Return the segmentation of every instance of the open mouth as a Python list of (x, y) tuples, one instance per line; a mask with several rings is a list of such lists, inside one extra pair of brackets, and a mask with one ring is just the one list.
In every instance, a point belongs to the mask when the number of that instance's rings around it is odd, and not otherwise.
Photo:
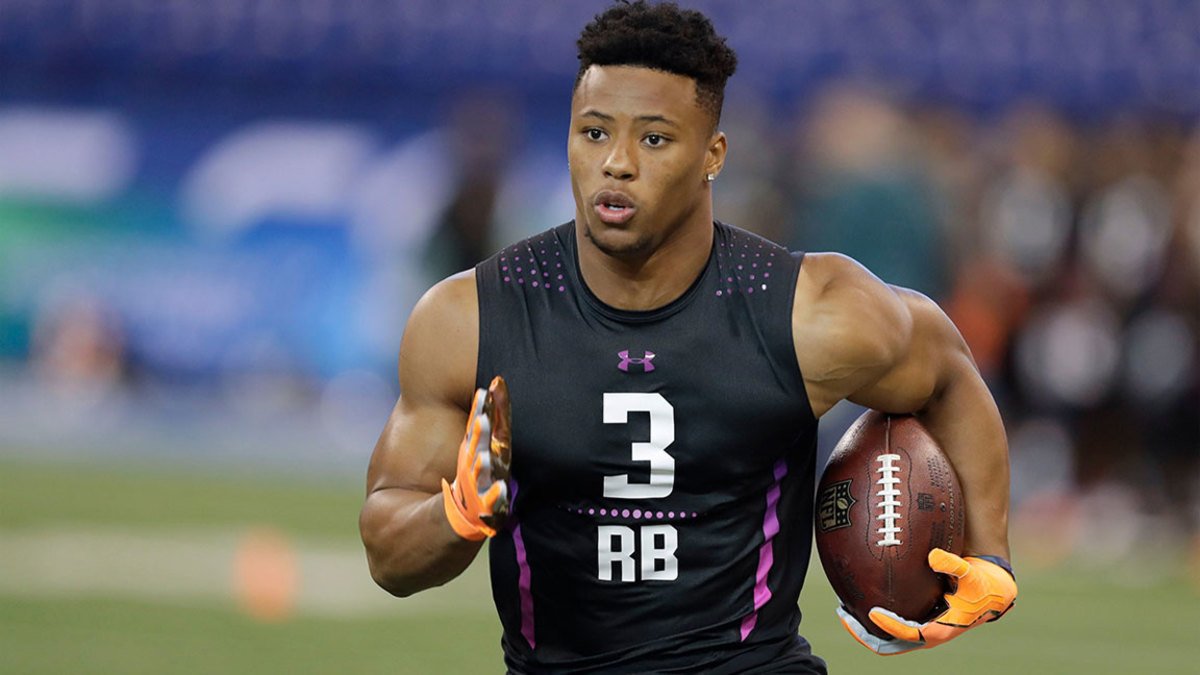
[(603, 191), (597, 195), (594, 201), (594, 207), (603, 222), (610, 224), (619, 224), (625, 222), (635, 214), (637, 207), (628, 196), (614, 191)]

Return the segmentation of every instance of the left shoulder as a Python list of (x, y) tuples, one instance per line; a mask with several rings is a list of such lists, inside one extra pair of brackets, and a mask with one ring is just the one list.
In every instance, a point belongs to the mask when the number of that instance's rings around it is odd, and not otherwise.
[(797, 358), (809, 392), (814, 411), (819, 415), (840, 400), (889, 373), (895, 366), (908, 360), (915, 345), (926, 344), (929, 330), (956, 332), (934, 302), (920, 293), (886, 284), (855, 260), (837, 253), (806, 254), (799, 271), (793, 307), (792, 326)]
[(793, 325), (799, 347), (805, 345), (805, 351), (837, 357), (831, 365), (843, 362), (848, 365), (862, 361), (886, 360), (906, 343), (912, 329), (912, 313), (904, 296), (912, 292), (889, 286), (852, 258), (838, 253), (810, 253), (805, 256), (799, 270), (793, 304)]

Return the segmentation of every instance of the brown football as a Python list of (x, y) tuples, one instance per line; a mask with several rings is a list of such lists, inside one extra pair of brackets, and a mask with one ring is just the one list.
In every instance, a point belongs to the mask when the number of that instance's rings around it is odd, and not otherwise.
[(824, 571), (839, 599), (864, 627), (880, 637), (889, 637), (868, 618), (869, 610), (879, 605), (907, 619), (922, 622), (932, 619), (943, 609), (946, 580), (928, 567), (927, 552), (936, 547), (961, 555), (964, 535), (963, 502), (958, 480), (948, 460), (928, 431), (915, 417), (890, 415), (869, 409), (847, 430), (831, 455), (818, 486), (815, 514), (815, 540)]

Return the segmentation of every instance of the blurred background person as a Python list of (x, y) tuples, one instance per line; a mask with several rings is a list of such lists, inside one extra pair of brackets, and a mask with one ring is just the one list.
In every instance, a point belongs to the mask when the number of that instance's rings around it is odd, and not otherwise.
[(801, 163), (792, 187), (799, 200), (788, 243), (816, 250), (839, 251), (853, 257), (886, 281), (936, 297), (945, 296), (949, 246), (923, 155), (915, 141), (915, 126), (897, 104), (879, 92), (859, 87), (839, 86), (820, 92), (802, 116), (798, 157)]
[(431, 279), (441, 279), (461, 270), (470, 268), (493, 253), (500, 244), (495, 237), (495, 211), (513, 153), (520, 140), (514, 117), (516, 113), (502, 95), (486, 95), (482, 92), (470, 92), (455, 103), (448, 117), (449, 147), (447, 151), (454, 169), (454, 186), (428, 242), (424, 257)]

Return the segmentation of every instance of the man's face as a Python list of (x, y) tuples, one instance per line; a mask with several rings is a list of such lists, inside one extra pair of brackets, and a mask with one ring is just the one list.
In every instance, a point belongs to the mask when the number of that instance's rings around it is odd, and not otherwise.
[(690, 218), (711, 216), (699, 207), (709, 198), (704, 174), (720, 166), (726, 144), (722, 135), (712, 133), (710, 115), (698, 105), (694, 79), (637, 66), (592, 66), (582, 77), (573, 95), (568, 155), (578, 220), (587, 236), (603, 253), (625, 258), (648, 254)]

